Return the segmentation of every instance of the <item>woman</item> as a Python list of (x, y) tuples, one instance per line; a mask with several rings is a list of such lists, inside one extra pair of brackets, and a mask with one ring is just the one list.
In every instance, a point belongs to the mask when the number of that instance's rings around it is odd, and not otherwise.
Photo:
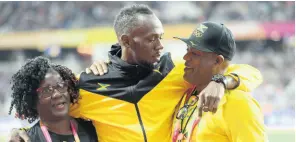
[(52, 64), (49, 60), (43, 57), (37, 57), (28, 61), (12, 78), (12, 99), (9, 115), (14, 107), (20, 116), (24, 115), (30, 124), (37, 119), (40, 118), (39, 122), (34, 125), (33, 127), (28, 130), (28, 134), (32, 142), (38, 141), (47, 142), (74, 142), (97, 142), (97, 136), (94, 128), (91, 122), (83, 121), (85, 120), (71, 118), (68, 114), (70, 103), (76, 103), (78, 99), (78, 88), (76, 87), (77, 81), (71, 70), (64, 66)]

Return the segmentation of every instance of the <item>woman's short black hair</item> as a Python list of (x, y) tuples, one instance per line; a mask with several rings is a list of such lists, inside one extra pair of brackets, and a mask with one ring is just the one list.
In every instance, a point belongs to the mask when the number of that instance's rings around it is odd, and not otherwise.
[(42, 80), (44, 80), (47, 71), (51, 68), (58, 72), (64, 81), (68, 83), (69, 85), (68, 91), (71, 99), (71, 103), (75, 103), (78, 99), (78, 92), (77, 81), (75, 76), (70, 69), (66, 67), (61, 65), (57, 65), (52, 63), (46, 58), (40, 56), (33, 59), (28, 60), (25, 64), (21, 69), (17, 71), (17, 73), (13, 75), (11, 80), (12, 86), (12, 99), (9, 114), (11, 114), (13, 107), (16, 109), (16, 113), (20, 116), (24, 115), (28, 120), (29, 124), (36, 120), (39, 116), (37, 112), (36, 105), (38, 99), (38, 95), (36, 90), (38, 89)]

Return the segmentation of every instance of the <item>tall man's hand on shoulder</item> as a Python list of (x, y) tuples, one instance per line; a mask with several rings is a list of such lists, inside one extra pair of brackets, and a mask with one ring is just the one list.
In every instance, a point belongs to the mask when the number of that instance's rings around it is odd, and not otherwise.
[(202, 112), (203, 111), (207, 112), (209, 111), (214, 113), (217, 111), (218, 105), (220, 101), (224, 95), (225, 88), (224, 87), (222, 83), (218, 83), (214, 81), (211, 81), (206, 88), (203, 89), (199, 94), (199, 99), (200, 97), (198, 104), (199, 115), (201, 118)]
[(95, 75), (99, 75), (101, 76), (107, 73), (108, 71), (107, 64), (111, 62), (110, 61), (98, 60), (96, 61), (88, 68), (85, 69), (87, 70), (85, 70), (87, 74), (93, 73)]
[(203, 116), (202, 115), (202, 111), (208, 112), (209, 111), (214, 113), (216, 112), (220, 101), (224, 95), (225, 91), (225, 89), (234, 89), (238, 87), (240, 83), (238, 75), (238, 81), (236, 80), (231, 76), (220, 76), (224, 79), (217, 79), (216, 81), (212, 80), (207, 86), (207, 87), (202, 90), (199, 94), (199, 97), (200, 99), (198, 103), (199, 117)]

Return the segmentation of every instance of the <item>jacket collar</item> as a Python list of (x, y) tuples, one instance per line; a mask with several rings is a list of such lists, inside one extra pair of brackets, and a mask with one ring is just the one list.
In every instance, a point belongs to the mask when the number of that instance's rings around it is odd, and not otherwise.
[(149, 66), (146, 66), (134, 64), (130, 64), (126, 62), (121, 59), (122, 51), (121, 47), (119, 44), (116, 44), (112, 45), (111, 49), (109, 52), (109, 58), (111, 62), (114, 66), (117, 69), (123, 74), (132, 77), (137, 77), (135, 78), (141, 77), (139, 78), (145, 77), (150, 73), (151, 73), (154, 68), (153, 65)]

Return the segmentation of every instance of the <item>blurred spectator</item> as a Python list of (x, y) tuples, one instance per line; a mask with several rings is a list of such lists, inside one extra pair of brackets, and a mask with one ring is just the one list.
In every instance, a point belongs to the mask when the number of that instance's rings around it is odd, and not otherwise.
[(0, 33), (21, 31), (47, 30), (52, 29), (85, 28), (97, 26), (107, 25), (109, 26), (113, 24), (113, 19), (120, 8), (125, 5), (133, 3), (141, 3), (149, 5), (155, 12), (164, 24), (196, 22), (197, 21), (212, 20), (222, 22), (232, 20), (267, 21), (289, 21), (294, 20), (295, 14), (295, 2), (291, 1), (287, 2), (282, 1), (262, 2), (257, 2), (253, 1), (247, 2), (212, 2), (208, 1), (198, 2), (152, 2), (154, 1), (146, 2), (127, 2), (121, 1), (115, 2), (93, 1), (80, 2), (66, 1), (59, 2), (55, 1), (50, 2), (46, 1), (23, 1), (19, 2), (15, 1), (11, 2), (4, 2), (0, 2)]

